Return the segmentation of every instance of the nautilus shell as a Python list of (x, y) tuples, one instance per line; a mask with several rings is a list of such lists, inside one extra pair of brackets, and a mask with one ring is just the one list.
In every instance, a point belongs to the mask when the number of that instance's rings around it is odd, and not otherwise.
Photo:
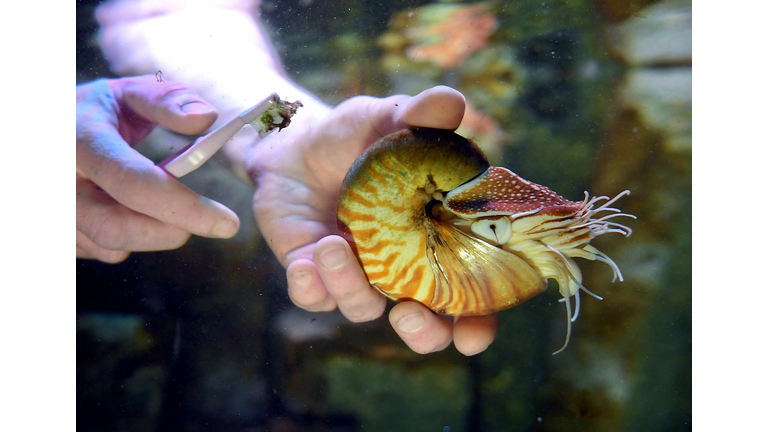
[[(573, 257), (606, 262), (614, 270), (614, 279), (622, 279), (619, 269), (610, 258), (589, 244), (594, 237), (611, 232), (630, 235), (631, 229), (608, 219), (619, 216), (633, 217), (608, 206), (628, 191), (610, 200), (606, 197), (586, 198), (580, 202), (568, 201), (547, 188), (523, 179), (506, 168), (489, 166), (487, 159), (475, 144), (451, 132), (435, 129), (415, 128), (398, 131), (379, 140), (353, 164), (342, 186), (337, 213), (340, 231), (351, 244), (372, 286), (391, 299), (418, 301), (438, 313), (456, 316), (484, 315), (512, 307), (544, 291), (550, 278), (557, 281), (566, 306), (568, 321), (566, 345), (570, 336), (570, 324), (578, 315), (580, 289), (592, 295), (582, 284), (581, 272)], [(569, 299), (576, 296), (576, 311), (572, 314)], [(605, 217), (595, 217), (600, 212), (609, 212)]]

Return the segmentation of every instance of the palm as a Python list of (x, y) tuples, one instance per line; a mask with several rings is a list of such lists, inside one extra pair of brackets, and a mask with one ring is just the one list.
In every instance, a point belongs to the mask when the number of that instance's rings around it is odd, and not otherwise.
[(336, 204), (340, 187), (346, 173), (356, 158), (371, 144), (384, 135), (406, 125), (398, 125), (391, 121), (373, 123), (372, 119), (377, 119), (377, 113), (370, 113), (372, 98), (354, 98), (337, 107), (333, 112), (307, 131), (294, 131), (289, 137), (286, 130), (283, 137), (278, 133), (256, 146), (251, 161), (251, 173), (257, 184), (257, 191), (254, 197), (254, 210), (257, 221), (269, 245), (284, 266), (299, 258), (310, 258), (315, 243), (323, 237), (336, 232)]

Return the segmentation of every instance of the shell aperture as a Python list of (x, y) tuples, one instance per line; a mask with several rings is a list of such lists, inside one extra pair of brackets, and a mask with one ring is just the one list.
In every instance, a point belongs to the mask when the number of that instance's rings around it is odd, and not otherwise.
[[(484, 315), (512, 307), (542, 292), (549, 278), (557, 280), (565, 302), (568, 320), (567, 345), (572, 321), (578, 315), (580, 289), (590, 293), (582, 284), (581, 272), (572, 257), (603, 261), (614, 270), (615, 278), (622, 279), (617, 266), (610, 258), (589, 244), (595, 236), (611, 232), (630, 235), (631, 229), (608, 219), (619, 216), (633, 217), (608, 206), (627, 191), (596, 208), (596, 204), (608, 197), (587, 198), (582, 202), (568, 201), (547, 188), (525, 180), (505, 168), (489, 166), (485, 156), (473, 143), (451, 132), (423, 127), (398, 131), (379, 140), (355, 162), (346, 177), (341, 190), (337, 213), (340, 231), (351, 244), (372, 286), (391, 299), (419, 301), (437, 313), (459, 316)], [(569, 299), (576, 296), (576, 311), (572, 313)], [(603, 211), (615, 213), (595, 219), (595, 214)]]

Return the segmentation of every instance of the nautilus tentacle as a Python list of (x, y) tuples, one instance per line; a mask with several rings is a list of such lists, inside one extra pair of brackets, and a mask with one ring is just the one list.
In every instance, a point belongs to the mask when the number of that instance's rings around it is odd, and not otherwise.
[[(514, 306), (543, 291), (548, 279), (555, 279), (566, 304), (567, 326), (566, 347), (571, 333), (571, 324), (579, 315), (581, 290), (601, 300), (582, 284), (582, 274), (573, 257), (608, 263), (614, 272), (614, 279), (624, 280), (617, 265), (606, 255), (589, 244), (594, 237), (608, 233), (631, 234), (631, 229), (614, 221), (614, 217), (631, 216), (609, 206), (630, 191), (624, 191), (612, 199), (605, 197), (590, 198), (587, 193), (583, 202), (568, 201), (544, 186), (527, 181), (505, 168), (489, 166), (483, 154), (473, 143), (451, 132), (429, 129), (411, 129), (397, 132), (381, 139), (359, 158), (348, 173), (341, 190), (338, 208), (339, 227), (354, 249), (372, 286), (393, 300), (411, 299), (422, 303), (438, 313), (460, 316), (483, 315)], [(571, 310), (570, 296), (575, 296), (575, 311)]]

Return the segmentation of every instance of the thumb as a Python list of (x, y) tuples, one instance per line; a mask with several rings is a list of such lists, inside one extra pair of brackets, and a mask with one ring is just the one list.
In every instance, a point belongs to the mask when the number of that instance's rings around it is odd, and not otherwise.
[(370, 121), (374, 129), (382, 135), (388, 134), (404, 127), (426, 127), (450, 130), (458, 129), (463, 117), (465, 108), (465, 97), (458, 91), (448, 86), (436, 86), (411, 97), (399, 95), (383, 99), (368, 98), (368, 111)]
[(439, 128), (439, 129), (454, 130), (458, 128), (463, 118), (465, 107), (465, 97), (458, 91), (448, 86), (437, 86), (426, 90), (411, 98), (405, 106), (398, 113), (396, 120), (409, 126)]
[(184, 84), (176, 82), (168, 82), (158, 81), (154, 74), (127, 78), (110, 81), (110, 85), (116, 99), (122, 102), (122, 106), (145, 120), (182, 134), (191, 135), (201, 133), (213, 125), (218, 116), (217, 110), (193, 90)]
[[(465, 108), (465, 98), (458, 90), (445, 86), (437, 86), (421, 92), (415, 96), (396, 95), (381, 99), (367, 96), (358, 96), (350, 99), (339, 105), (335, 111), (337, 119), (341, 119), (347, 128), (351, 123), (357, 126), (350, 128), (355, 131), (353, 138), (363, 147), (349, 153), (349, 148), (344, 149), (348, 154), (359, 155), (369, 145), (383, 136), (406, 127), (428, 127), (455, 131), (461, 123)], [(339, 140), (333, 136), (337, 129), (327, 128), (319, 133), (320, 141), (335, 145)]]

